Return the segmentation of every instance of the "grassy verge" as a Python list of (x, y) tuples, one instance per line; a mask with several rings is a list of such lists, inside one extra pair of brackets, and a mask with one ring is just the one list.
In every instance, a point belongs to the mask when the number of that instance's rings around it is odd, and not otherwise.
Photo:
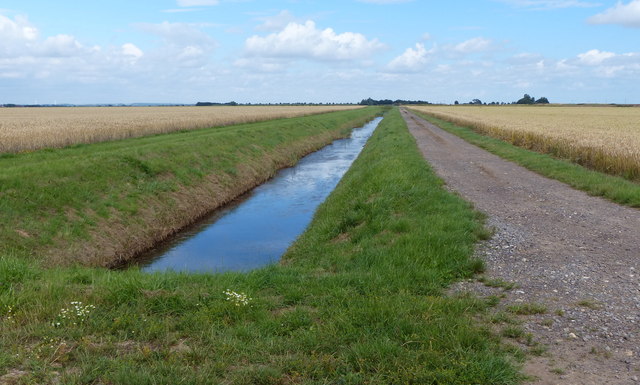
[(244, 274), (194, 275), (171, 273), (144, 274), (135, 270), (118, 272), (76, 267), (44, 270), (23, 259), (0, 257), (0, 376), (13, 376), (26, 383), (58, 383), (187, 384), (210, 383), (256, 384), (382, 384), (405, 383), (446, 384), (512, 384), (519, 380), (511, 360), (488, 330), (475, 326), (473, 318), (489, 304), (476, 298), (443, 296), (443, 289), (456, 279), (474, 274), (483, 264), (469, 258), (476, 240), (483, 230), (477, 215), (464, 200), (447, 193), (421, 157), (397, 110), (389, 113), (343, 180), (317, 213), (311, 225), (285, 256), (284, 263)]
[(594, 196), (600, 196), (620, 204), (632, 207), (640, 207), (640, 184), (632, 182), (621, 177), (614, 176), (591, 170), (566, 160), (558, 159), (546, 154), (539, 153), (521, 148), (500, 140), (476, 133), (472, 129), (454, 124), (413, 110), (413, 112), (441, 128), (467, 141), (501, 157), (519, 164), (542, 175), (558, 180)]
[(128, 258), (154, 244), (203, 215), (266, 180), (278, 169), (295, 163), (300, 157), (320, 148), (337, 138), (348, 135), (351, 128), (361, 125), (382, 112), (380, 108), (369, 108), (248, 124), (167, 134), (21, 154), (0, 154), (0, 252), (41, 259), (52, 265), (75, 263), (91, 265), (109, 265)]

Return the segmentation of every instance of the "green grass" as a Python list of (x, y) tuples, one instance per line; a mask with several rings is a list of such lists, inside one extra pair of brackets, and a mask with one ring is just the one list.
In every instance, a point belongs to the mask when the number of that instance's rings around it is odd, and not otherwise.
[(151, 246), (156, 242), (202, 215), (267, 179), (279, 168), (293, 164), (302, 156), (329, 143), (334, 139), (348, 135), (351, 128), (361, 125), (383, 111), (380, 107), (355, 110), (264, 122), (173, 133), (118, 141), (68, 147), (0, 157), (0, 253), (14, 253), (24, 257), (41, 258), (53, 264), (80, 262), (91, 265), (107, 265)]
[(547, 308), (545, 305), (536, 303), (522, 303), (520, 304), (512, 305), (507, 308), (509, 312), (519, 315), (527, 315), (544, 314), (547, 312)]
[(454, 124), (416, 111), (411, 111), (441, 128), (460, 137), (465, 140), (488, 151), (540, 174), (560, 181), (594, 196), (600, 196), (620, 204), (632, 207), (640, 207), (640, 184), (628, 180), (621, 177), (614, 176), (591, 170), (571, 162), (518, 147), (501, 140), (482, 135), (467, 127), (461, 127)]
[(484, 276), (482, 276), (477, 279), (486, 286), (496, 288), (501, 288), (507, 291), (511, 290), (517, 287), (516, 283), (503, 280), (499, 278), (491, 278)]
[[(144, 273), (136, 270), (112, 271), (79, 267), (41, 268), (33, 262), (8, 255), (0, 258), (0, 376), (7, 372), (21, 373), (23, 383), (197, 384), (202, 383), (265, 384), (512, 384), (521, 381), (513, 357), (487, 327), (478, 327), (476, 319), (488, 306), (487, 301), (467, 296), (447, 297), (442, 292), (454, 280), (472, 276), (483, 265), (470, 258), (474, 243), (483, 229), (477, 213), (465, 202), (445, 190), (420, 155), (397, 110), (391, 110), (343, 180), (317, 212), (311, 225), (284, 257), (284, 263), (245, 273), (206, 274)], [(248, 304), (227, 297), (227, 289), (248, 297)], [(88, 312), (69, 316), (61, 310), (78, 306)]]
[(604, 306), (598, 302), (592, 299), (583, 299), (576, 303), (579, 306), (588, 308), (592, 310), (599, 310)]

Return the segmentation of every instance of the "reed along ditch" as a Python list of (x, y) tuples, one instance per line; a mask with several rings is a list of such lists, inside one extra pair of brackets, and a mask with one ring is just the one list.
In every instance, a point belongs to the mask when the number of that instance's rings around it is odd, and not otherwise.
[(378, 117), (365, 125), (354, 129), (349, 138), (336, 140), (331, 144), (301, 159), (295, 166), (280, 170), (273, 178), (188, 228), (131, 262), (130, 266), (138, 266), (149, 272), (166, 270), (200, 272), (246, 271), (279, 261), (280, 257), (309, 224), (316, 209), (334, 189), (360, 152), (382, 119)]

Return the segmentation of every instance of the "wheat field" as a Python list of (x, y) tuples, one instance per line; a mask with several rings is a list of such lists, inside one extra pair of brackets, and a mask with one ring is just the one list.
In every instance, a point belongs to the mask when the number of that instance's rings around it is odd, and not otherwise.
[(358, 108), (362, 106), (327, 105), (325, 106), (244, 106), (182, 107), (62, 107), (40, 108), (0, 108), (0, 153), (31, 151), (46, 148), (54, 148), (83, 143), (90, 143), (122, 139), (182, 130), (187, 130), (301, 116), (320, 113)]
[(551, 154), (599, 171), (622, 176), (632, 180), (640, 180), (640, 107), (586, 106), (464, 106), (421, 106), (413, 108), (418, 111), (459, 125), (466, 126), (483, 133), (535, 151)]

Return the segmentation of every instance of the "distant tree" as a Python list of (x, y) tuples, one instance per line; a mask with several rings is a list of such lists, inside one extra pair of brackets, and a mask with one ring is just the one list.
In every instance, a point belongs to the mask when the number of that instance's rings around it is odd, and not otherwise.
[(420, 100), (404, 100), (398, 99), (394, 101), (389, 99), (375, 100), (371, 98), (367, 98), (369, 99), (364, 99), (358, 104), (363, 105), (393, 105), (393, 104), (397, 105), (420, 104), (429, 104), (429, 102)]
[(481, 100), (479, 99), (473, 99), (469, 104), (477, 105), (481, 105), (483, 104)]
[(537, 104), (548, 104), (550, 103), (548, 99), (546, 97), (542, 97), (538, 99), (534, 102)]
[(524, 94), (523, 98), (519, 99), (516, 103), (517, 104), (534, 104), (536, 99), (527, 94)]
[(459, 105), (459, 103), (457, 99), (455, 102), (454, 100), (454, 105)]

